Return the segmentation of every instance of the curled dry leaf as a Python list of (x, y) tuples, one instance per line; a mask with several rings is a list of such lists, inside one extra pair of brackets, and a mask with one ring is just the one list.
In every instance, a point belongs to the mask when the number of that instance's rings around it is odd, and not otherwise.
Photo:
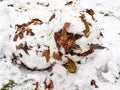
[(53, 58), (58, 60), (62, 60), (62, 55), (57, 54), (59, 53), (53, 52)]
[(86, 11), (90, 16), (91, 14), (92, 19), (94, 20), (96, 19), (92, 16), (95, 14), (93, 10), (91, 9), (86, 9)]
[(75, 73), (77, 69), (76, 63), (72, 60), (68, 58), (68, 67), (67, 68), (70, 73)]
[(49, 20), (49, 21), (53, 21), (51, 20), (55, 18), (55, 13), (53, 13)]
[(48, 90), (53, 90), (54, 86), (53, 81), (51, 79), (48, 85), (45, 85), (45, 90), (47, 89)]
[(80, 17), (85, 26), (85, 28), (84, 33), (87, 38), (89, 37), (90, 33), (90, 28), (91, 24), (85, 20), (85, 15), (83, 13)]
[(102, 49), (106, 48), (98, 44), (90, 44), (90, 49), (89, 50), (82, 53), (75, 54), (78, 56), (86, 56), (93, 53), (95, 49)]
[(30, 25), (31, 24), (35, 25), (39, 25), (43, 24), (43, 21), (39, 20), (41, 19), (36, 18), (34, 19), (33, 19), (29, 22), (26, 24)]
[(80, 54), (80, 56), (86, 56), (93, 53), (95, 51), (93, 49), (89, 49), (89, 50)]
[(94, 50), (97, 49), (104, 49), (106, 48), (98, 44), (90, 44), (90, 48)]
[(74, 4), (73, 3), (73, 1), (68, 1), (70, 2), (66, 2), (65, 6), (68, 5)]
[(28, 42), (23, 43), (25, 44), (21, 43), (18, 45), (16, 47), (17, 50), (22, 49), (27, 55), (28, 53), (29, 55), (28, 50), (31, 50), (32, 46), (28, 46), (27, 43)]
[(49, 62), (50, 58), (50, 52), (49, 47), (48, 49), (43, 51), (42, 56), (43, 57), (47, 58), (46, 59), (46, 62)]
[(62, 36), (67, 36), (67, 29), (70, 25), (72, 23), (66, 22), (63, 27), (62, 29), (62, 33), (61, 31)]

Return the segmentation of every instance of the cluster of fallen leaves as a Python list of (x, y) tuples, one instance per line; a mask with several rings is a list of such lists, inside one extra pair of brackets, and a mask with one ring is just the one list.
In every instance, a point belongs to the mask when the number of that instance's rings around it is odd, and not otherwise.
[(76, 45), (76, 40), (82, 37), (84, 35), (70, 33), (68, 32), (67, 31), (70, 25), (70, 23), (68, 22), (66, 22), (63, 27), (60, 31), (54, 33), (54, 37), (58, 50), (60, 50), (60, 48), (64, 48), (66, 54), (72, 54), (73, 53), (73, 49), (77, 46), (79, 45)]
[[(65, 54), (65, 55), (68, 54), (72, 55), (81, 56), (83, 57), (88, 56), (88, 55), (93, 53), (94, 51), (94, 50), (98, 49), (102, 49), (106, 48), (98, 44), (90, 44), (89, 46), (89, 50), (82, 53), (78, 52), (79, 53), (75, 53), (74, 51), (81, 48), (80, 45), (76, 44), (76, 40), (77, 40), (83, 37), (84, 35), (87, 38), (89, 38), (90, 32), (90, 28), (92, 25), (88, 22), (86, 20), (85, 14), (80, 14), (82, 15), (78, 18), (80, 18), (84, 24), (85, 28), (84, 33), (83, 35), (79, 34), (75, 34), (68, 32), (69, 28), (71, 25), (71, 23), (67, 22), (65, 22), (63, 26), (59, 31), (54, 33), (54, 37), (56, 45), (58, 49), (58, 52), (53, 51), (52, 57), (57, 60), (60, 60), (61, 62), (63, 54), (60, 50), (62, 49), (60, 48), (64, 48)], [(34, 33), (30, 27), (29, 29), (29, 25), (33, 24), (34, 25), (41, 25), (43, 22), (40, 20), (36, 18), (37, 19), (32, 19), (31, 21), (27, 23), (23, 23), (22, 25), (17, 24), (16, 27), (17, 30), (15, 34), (14, 41), (17, 41), (18, 38), (22, 39), (23, 37), (24, 39), (24, 34), (26, 31), (26, 35), (34, 36)], [(73, 61), (75, 60), (73, 60), (68, 57), (68, 62), (64, 65), (67, 70), (71, 73), (75, 73), (77, 69), (76, 63)], [(28, 50), (31, 50), (32, 46), (27, 45), (27, 42), (23, 43), (20, 43), (20, 44), (16, 46), (17, 51), (18, 50), (22, 49), (25, 53), (29, 55)], [(48, 49), (45, 49), (42, 53), (42, 57), (45, 57), (46, 58), (46, 62), (49, 62), (50, 60), (50, 49), (48, 45)], [(94, 16), (93, 18), (94, 12), (92, 9), (86, 9), (86, 14), (87, 12), (90, 16), (91, 14), (92, 19), (95, 20)], [(49, 20), (50, 21), (55, 18), (55, 13), (53, 13)], [(73, 3), (71, 0), (70, 2), (68, 2), (64, 5), (69, 5)], [(13, 55), (13, 56), (15, 60), (18, 56)], [(46, 86), (47, 87), (51, 87), (51, 83), (50, 85)], [(100, 35), (101, 36), (103, 36), (101, 32)], [(40, 46), (39, 47), (40, 49)], [(52, 84), (52, 81), (51, 82)]]
[(25, 53), (29, 55), (28, 50), (31, 50), (32, 46), (28, 46), (26, 41), (25, 43), (21, 43), (18, 45), (16, 47), (17, 50), (22, 49)]
[(26, 35), (34, 36), (35, 35), (31, 28), (29, 28), (29, 25), (33, 24), (34, 25), (39, 25), (43, 23), (42, 21), (37, 18), (33, 19), (30, 21), (31, 22), (21, 24), (20, 26), (20, 24), (16, 24), (16, 26), (17, 32), (16, 30), (15, 35), (13, 41), (17, 41), (18, 38), (23, 39), (24, 37), (24, 33), (26, 33)]

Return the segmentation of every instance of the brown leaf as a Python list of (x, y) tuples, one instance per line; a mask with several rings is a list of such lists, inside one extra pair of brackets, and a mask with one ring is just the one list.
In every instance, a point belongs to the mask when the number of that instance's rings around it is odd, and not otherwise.
[(86, 9), (86, 11), (90, 16), (91, 14), (92, 19), (94, 20), (96, 19), (92, 16), (95, 14), (93, 10), (91, 9)]
[(98, 44), (90, 44), (90, 48), (94, 50), (97, 49), (103, 49), (106, 48)]
[(93, 49), (89, 49), (89, 50), (79, 55), (82, 56), (86, 56), (93, 53), (95, 51)]
[(21, 49), (23, 47), (23, 43), (20, 43), (17, 47), (16, 45), (16, 49)]
[(31, 24), (33, 23), (33, 25), (39, 25), (43, 24), (43, 20), (42, 22), (39, 18), (34, 18), (36, 19), (32, 19), (31, 22), (28, 23)]
[(73, 3), (73, 1), (68, 1), (70, 2), (66, 2), (65, 6), (68, 5), (74, 4)]
[(34, 32), (33, 34), (32, 29), (29, 28), (27, 24), (23, 23), (22, 25), (16, 24), (16, 26), (15, 26), (17, 30), (14, 37), (13, 41), (17, 41), (18, 38), (23, 39), (24, 38), (24, 34), (26, 31), (26, 35), (34, 36)]
[(15, 35), (13, 41), (17, 41), (18, 37), (18, 35)]
[(48, 90), (52, 90), (54, 87), (53, 81), (51, 79), (48, 85), (45, 85), (45, 90), (47, 89)]
[(57, 54), (59, 53), (53, 52), (53, 58), (58, 60), (62, 60), (62, 55)]
[(50, 17), (49, 21), (53, 21), (51, 20), (55, 18), (55, 13), (52, 13), (54, 14)]
[(50, 58), (50, 50), (48, 49), (46, 50), (44, 50), (42, 54), (43, 55), (41, 56), (46, 58), (46, 62), (49, 62)]
[(75, 34), (67, 32), (67, 29), (70, 25), (70, 23), (66, 22), (63, 27), (60, 31), (54, 33), (54, 37), (58, 50), (60, 50), (60, 48), (64, 48), (66, 54), (72, 54), (73, 53), (73, 49), (75, 49), (76, 43), (75, 45), (76, 40), (82, 37), (84, 35), (76, 34)]
[(62, 30), (61, 34), (64, 36), (68, 35), (67, 34), (67, 29), (70, 25), (72, 23), (66, 22), (63, 27)]
[(21, 43), (15, 47), (17, 48), (15, 49), (19, 49), (17, 50), (22, 49), (26, 54), (30, 54), (28, 52), (29, 49), (30, 51), (32, 47), (27, 45), (27, 42), (23, 43), (25, 44)]
[(90, 27), (88, 27), (92, 25), (91, 24), (85, 20), (85, 15), (83, 13), (80, 17), (85, 26), (85, 28), (84, 33), (86, 37), (89, 37), (90, 33)]
[(21, 24), (20, 26), (20, 24), (16, 24), (15, 27), (17, 30), (14, 37), (13, 41), (17, 41), (18, 38), (23, 39), (24, 38), (24, 34), (26, 31), (26, 35), (34, 36), (35, 35), (31, 28), (29, 28), (29, 25), (33, 24), (34, 25), (39, 25), (43, 24), (43, 21), (39, 20), (41, 19), (36, 18), (34, 20), (33, 18), (30, 22)]
[(72, 60), (68, 58), (68, 67), (67, 67), (69, 72), (71, 73), (75, 73), (77, 68), (76, 63)]

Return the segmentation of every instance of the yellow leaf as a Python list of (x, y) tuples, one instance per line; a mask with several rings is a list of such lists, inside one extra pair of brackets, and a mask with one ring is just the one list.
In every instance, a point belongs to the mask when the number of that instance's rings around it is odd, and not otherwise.
[(72, 60), (68, 58), (68, 71), (71, 73), (75, 73), (77, 68), (76, 63)]

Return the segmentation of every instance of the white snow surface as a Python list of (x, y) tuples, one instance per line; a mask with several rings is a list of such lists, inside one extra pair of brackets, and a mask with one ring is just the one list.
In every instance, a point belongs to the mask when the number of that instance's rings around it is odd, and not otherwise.
[[(36, 90), (35, 83), (38, 82), (38, 86), (37, 90), (45, 90), (45, 83), (49, 83), (50, 79), (53, 81), (54, 87), (52, 90), (120, 90), (120, 46), (119, 48), (120, 42), (120, 4), (119, 0), (1, 0), (0, 3), (0, 61), (0, 89), (11, 80), (13, 80), (18, 84), (11, 90)], [(95, 13), (94, 16), (97, 22), (93, 21), (90, 15), (83, 12), (86, 16), (86, 20), (92, 24), (90, 37), (87, 40), (85, 36), (84, 38), (78, 40), (77, 43), (81, 43), (80, 45), (83, 51), (83, 52), (88, 50), (87, 44), (93, 43), (102, 44), (106, 49), (101, 50), (97, 50), (92, 54), (87, 57), (83, 57), (69, 56), (76, 62), (81, 59), (81, 64), (77, 64), (77, 73), (71, 73), (64, 67), (60, 64), (67, 62), (64, 56), (62, 62), (55, 60), (51, 57), (49, 62), (46, 62), (45, 57), (40, 56), (43, 53), (39, 53), (39, 57), (35, 52), (37, 47), (37, 44), (41, 43), (41, 47), (42, 48), (38, 49), (42, 51), (48, 48), (44, 45), (49, 45), (51, 53), (57, 50), (56, 45), (54, 41), (54, 33), (60, 30), (63, 26), (65, 22), (70, 22), (71, 24), (68, 31), (77, 34), (75, 33), (81, 34), (85, 28), (83, 23), (80, 19), (75, 17), (80, 16), (80, 11), (84, 11), (86, 9), (93, 9)], [(17, 42), (12, 41), (16, 31), (15, 26), (17, 24), (21, 24), (26, 23), (35, 18), (38, 18), (43, 21), (43, 25), (30, 25), (30, 29), (31, 27), (36, 35), (32, 37), (30, 36), (26, 36), (21, 40), (18, 38)], [(21, 61), (29, 67), (32, 68), (36, 68), (43, 69), (53, 64), (53, 67), (49, 69), (51, 70), (35, 71), (27, 70), (24, 66), (20, 66), (12, 62), (12, 55), (13, 51), (18, 56), (20, 52), (24, 54), (22, 58), (19, 58), (18, 63)], [(16, 50), (16, 45), (20, 44), (26, 42), (34, 47), (30, 50), (28, 55), (22, 50)], [(54, 12), (57, 16), (49, 23), (49, 19)], [(90, 85), (92, 80), (96, 80), (97, 89), (94, 85)], [(99, 36), (100, 30), (103, 34), (103, 38), (97, 39), (95, 38)], [(65, 2), (73, 1), (72, 5), (65, 6)], [(49, 3), (49, 8), (44, 6)], [(44, 5), (37, 5), (41, 3)], [(44, 36), (44, 38), (40, 37)], [(12, 6), (7, 5), (14, 5)]]

